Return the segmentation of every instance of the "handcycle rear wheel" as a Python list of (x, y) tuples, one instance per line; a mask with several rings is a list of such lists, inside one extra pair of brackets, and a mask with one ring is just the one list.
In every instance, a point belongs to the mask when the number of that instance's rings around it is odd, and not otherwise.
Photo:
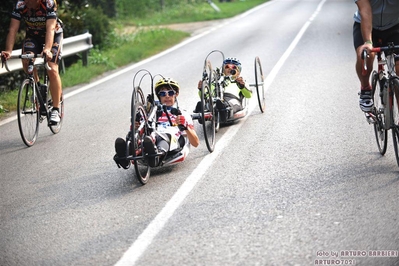
[(216, 140), (215, 134), (216, 134), (215, 122), (216, 118), (215, 114), (215, 110), (213, 105), (213, 101), (210, 81), (212, 80), (212, 72), (209, 61), (204, 65), (204, 73), (207, 72), (208, 74), (207, 79), (203, 80), (202, 84), (201, 93), (201, 116), (204, 135), (205, 141), (209, 152), (213, 152)]
[[(49, 126), (52, 133), (56, 134), (60, 132), (62, 125), (64, 114), (64, 100), (62, 92), (61, 94), (59, 110), (60, 118), (60, 122), (54, 125), (50, 124), (50, 126)], [(50, 100), (48, 101), (49, 105), (52, 105), (52, 100)], [(50, 115), (51, 113), (51, 109), (49, 109)]]
[(265, 110), (265, 105), (266, 105), (265, 101), (264, 82), (264, 77), (262, 68), (261, 63), (259, 57), (256, 57), (255, 60), (254, 64), (255, 66), (255, 86), (256, 86), (258, 102), (260, 110), (263, 113)]
[(22, 139), (25, 144), (29, 147), (33, 146), (37, 138), (39, 129), (39, 120), (40, 116), (39, 107), (39, 103), (37, 95), (34, 90), (34, 86), (32, 82), (28, 79), (23, 81), (18, 94), (18, 100), (17, 104), (18, 114), (17, 112), (19, 131)]
[(390, 84), (390, 88), (396, 88), (393, 90), (392, 97), (392, 111), (391, 115), (392, 123), (392, 129), (393, 145), (394, 147), (397, 164), (399, 167), (399, 152), (398, 148), (399, 138), (399, 90), (399, 82), (398, 80), (394, 80), (394, 81), (396, 85), (392, 84)]
[(374, 124), (374, 130), (377, 144), (380, 154), (383, 155), (386, 153), (387, 147), (388, 134), (388, 130), (386, 126), (385, 127), (386, 123), (390, 123), (390, 121), (386, 121), (386, 117), (384, 113), (384, 106), (388, 107), (388, 105), (384, 103), (384, 101), (388, 102), (388, 99), (384, 99), (383, 91), (378, 77), (378, 73), (375, 71), (373, 71), (371, 80), (372, 86), (372, 92), (374, 104), (373, 111), (372, 113), (376, 116), (376, 120)]
[[(141, 184), (145, 185), (147, 183), (150, 176), (150, 167), (145, 157), (143, 157), (143, 141), (148, 132), (147, 123), (148, 118), (146, 110), (141, 102), (137, 102), (133, 105), (132, 112), (132, 122), (130, 136), (131, 140), (126, 142), (127, 144), (127, 150), (129, 154), (132, 153), (133, 157), (138, 157), (133, 160), (136, 176)], [(141, 125), (138, 128), (137, 125)]]

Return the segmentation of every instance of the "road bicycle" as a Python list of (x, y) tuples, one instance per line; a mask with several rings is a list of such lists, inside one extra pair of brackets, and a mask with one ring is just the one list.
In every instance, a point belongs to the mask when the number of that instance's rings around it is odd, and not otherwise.
[[(378, 64), (378, 69), (373, 71), (371, 75), (372, 96), (373, 96), (374, 105), (371, 112), (364, 113), (369, 123), (374, 125), (374, 130), (377, 144), (380, 154), (384, 155), (387, 149), (388, 135), (388, 130), (392, 131), (393, 144), (395, 152), (396, 161), (399, 167), (399, 152), (398, 148), (399, 138), (399, 78), (396, 73), (395, 64), (399, 59), (399, 55), (395, 55), (399, 50), (399, 46), (389, 42), (388, 46), (380, 47), (375, 47), (370, 51), (376, 53), (376, 57)], [(365, 74), (367, 70), (366, 60), (364, 59), (363, 74)], [(363, 53), (363, 58), (368, 57), (366, 49)]]
[[(49, 79), (46, 71), (51, 69), (46, 62), (39, 64), (34, 64), (34, 59), (42, 56), (39, 54), (23, 54), (21, 55), (12, 55), (9, 59), (24, 59), (28, 60), (27, 76), (23, 81), (18, 93), (17, 110), (17, 114), (19, 130), (23, 142), (29, 147), (33, 146), (36, 142), (39, 130), (39, 125), (47, 118), (47, 124), (52, 133), (56, 134), (60, 132), (62, 125), (64, 114), (64, 104), (63, 93), (61, 96), (59, 109), (60, 117), (60, 122), (55, 124), (51, 123), (50, 120), (51, 112), (53, 108), (51, 95), (48, 91)], [(35, 67), (42, 72), (42, 84), (35, 83), (33, 71)], [(8, 67), (7, 61), (2, 59), (2, 61), (8, 71), (11, 71)]]
[[(223, 74), (223, 63), (225, 58), (223, 52), (217, 50), (213, 50), (205, 57), (201, 81), (202, 81), (200, 97), (201, 99), (201, 111), (192, 118), (197, 118), (202, 126), (206, 144), (209, 151), (213, 153), (216, 141), (216, 135), (222, 123), (220, 113), (225, 110), (217, 109), (216, 101), (224, 99), (223, 95), (224, 87), (227, 82), (234, 82), (232, 76), (227, 76)], [(264, 75), (259, 57), (255, 57), (254, 64), (254, 83), (250, 83), (249, 86), (257, 88), (256, 89), (259, 107), (262, 114), (265, 110)], [(248, 114), (248, 107), (249, 99), (244, 97), (242, 100), (243, 109), (237, 112), (224, 123), (228, 124), (244, 117)], [(213, 69), (211, 61), (209, 57), (215, 53), (218, 54), (222, 57), (222, 65)]]

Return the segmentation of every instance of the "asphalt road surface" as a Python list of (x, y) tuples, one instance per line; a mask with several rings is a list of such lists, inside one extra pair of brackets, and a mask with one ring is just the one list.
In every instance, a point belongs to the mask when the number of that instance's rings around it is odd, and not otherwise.
[[(383, 157), (378, 153), (372, 126), (368, 125), (358, 105), (359, 82), (354, 71), (355, 56), (351, 35), (355, 5), (352, 0), (275, 0), (260, 6), (242, 15), (209, 28), (167, 51), (85, 85), (65, 91), (65, 120), (61, 132), (55, 136), (42, 124), (37, 143), (28, 149), (20, 138), (16, 120), (1, 122), (0, 131), (0, 265), (232, 265), (314, 265), (339, 263), (343, 265), (399, 265), (399, 169), (396, 163), (390, 135), (387, 154)], [(195, 124), (202, 144), (192, 149), (186, 161), (175, 166), (153, 169), (148, 184), (143, 187), (137, 180), (133, 170), (118, 169), (112, 159), (116, 137), (124, 137), (129, 129), (132, 82), (134, 75), (140, 68), (172, 77), (181, 84), (180, 106), (189, 111), (193, 110), (198, 99), (196, 88), (206, 55), (217, 48), (226, 55), (239, 58), (243, 65), (243, 74), (249, 83), (254, 81), (254, 58), (259, 55), (266, 78), (266, 111), (262, 114), (257, 106), (256, 93), (250, 103), (251, 114), (237, 123), (221, 129), (217, 134), (217, 143), (214, 153), (209, 153), (204, 142), (201, 127)]]

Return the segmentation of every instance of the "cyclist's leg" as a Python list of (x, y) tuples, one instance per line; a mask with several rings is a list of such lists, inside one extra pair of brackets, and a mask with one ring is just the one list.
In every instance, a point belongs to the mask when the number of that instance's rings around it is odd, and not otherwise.
[(52, 95), (53, 105), (54, 108), (58, 108), (59, 106), (62, 90), (62, 85), (61, 80), (59, 74), (59, 67), (58, 65), (62, 57), (62, 52), (63, 32), (55, 34), (54, 38), (54, 42), (52, 48), (53, 57), (49, 63), (51, 70), (47, 72), (50, 82), (50, 90)]
[[(394, 43), (394, 45), (399, 45), (399, 24), (391, 28), (386, 31), (386, 40), (384, 40), (384, 45), (386, 45), (390, 42)], [(396, 61), (396, 65), (395, 66), (396, 70), (396, 74), (399, 75), (399, 61)]]
[(356, 51), (357, 56), (356, 65), (356, 72), (358, 77), (361, 84), (361, 89), (366, 89), (371, 90), (369, 81), (371, 72), (372, 72), (374, 58), (374, 54), (371, 54), (367, 61), (367, 66), (368, 70), (366, 75), (362, 75), (363, 63), (363, 59), (359, 56), (361, 53), (361, 51), (359, 51), (360, 47), (364, 44), (364, 41), (361, 33), (360, 24), (356, 22), (355, 22), (353, 26), (353, 37), (354, 47)]
[(373, 105), (372, 95), (371, 88), (369, 81), (372, 70), (372, 63), (374, 59), (374, 55), (370, 55), (367, 61), (367, 66), (368, 70), (365, 76), (362, 74), (363, 68), (363, 60), (360, 56), (361, 52), (360, 50), (364, 42), (361, 32), (360, 25), (359, 23), (355, 22), (353, 26), (353, 39), (354, 45), (356, 52), (357, 58), (355, 67), (358, 78), (360, 82), (360, 94), (359, 105), (361, 110), (365, 112), (370, 112)]

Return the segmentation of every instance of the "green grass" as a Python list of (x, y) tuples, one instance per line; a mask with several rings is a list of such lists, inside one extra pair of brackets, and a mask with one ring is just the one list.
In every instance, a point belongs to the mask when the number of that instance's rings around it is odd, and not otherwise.
[(0, 93), (0, 118), (5, 115), (7, 111), (12, 111), (16, 110), (17, 99), (18, 95), (18, 90), (14, 90), (6, 93)]
[(92, 79), (108, 71), (139, 61), (152, 55), (160, 52), (188, 37), (189, 33), (178, 31), (173, 31), (169, 29), (159, 28), (160, 29), (140, 30), (129, 37), (129, 39), (123, 41), (119, 40), (117, 45), (113, 46), (116, 47), (105, 51), (100, 51), (97, 49), (93, 49), (90, 54), (88, 67), (83, 67), (81, 60), (70, 67), (61, 76), (64, 88), (70, 87), (79, 84), (88, 82)]
[[(115, 29), (114, 35), (111, 41), (111, 48), (101, 51), (95, 48), (90, 51), (89, 62), (88, 66), (82, 66), (82, 62), (80, 61), (68, 67), (65, 72), (61, 75), (64, 91), (69, 87), (90, 82), (92, 80), (108, 71), (140, 61), (164, 50), (180, 42), (189, 36), (189, 33), (162, 28), (146, 29), (142, 26), (182, 23), (220, 19), (232, 17), (263, 3), (268, 0), (234, 0), (236, 1), (220, 3), (214, 0), (214, 2), (222, 11), (217, 13), (208, 3), (204, 3), (196, 5), (187, 5), (166, 10), (158, 13), (148, 12), (148, 17), (138, 18), (126, 18), (119, 20), (111, 21)], [(8, 114), (3, 110), (16, 111), (17, 89), (10, 92), (0, 93), (0, 119)], [(133, 33), (125, 34), (116, 34), (128, 26), (139, 26), (139, 30)]]
[(161, 12), (147, 12), (147, 16), (140, 17), (124, 16), (120, 20), (123, 25), (131, 25), (142, 26), (181, 23), (203, 21), (227, 18), (232, 17), (268, 1), (269, 0), (234, 0), (236, 1), (219, 3), (218, 1), (213, 1), (221, 11), (219, 12), (215, 11), (205, 0), (204, 3), (193, 5), (186, 5), (170, 9), (166, 9)]

